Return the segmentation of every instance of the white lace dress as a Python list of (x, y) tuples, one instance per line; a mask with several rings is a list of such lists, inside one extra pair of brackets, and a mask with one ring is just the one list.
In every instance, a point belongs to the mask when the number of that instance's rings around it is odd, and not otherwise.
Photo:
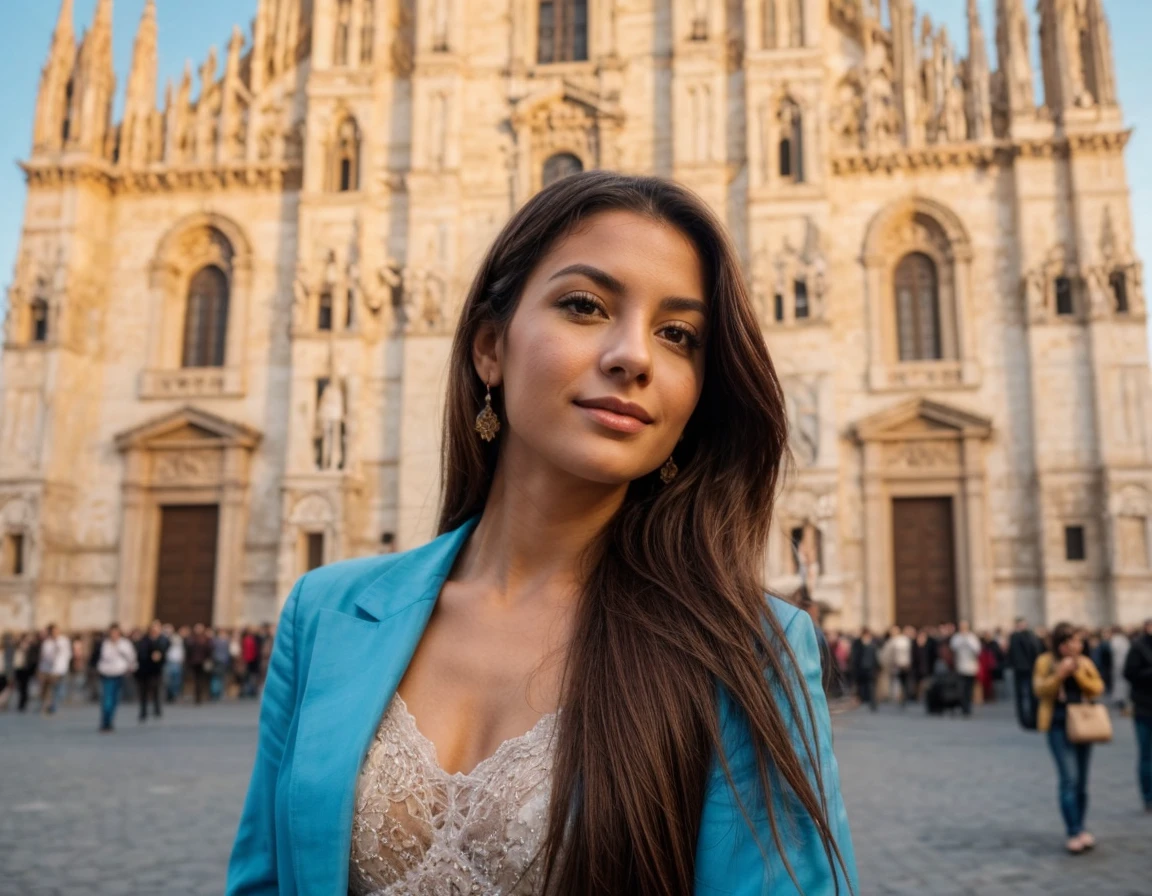
[(544, 716), (530, 732), (505, 742), (470, 773), (447, 774), (440, 766), (434, 745), (421, 733), (398, 692), (383, 717), (358, 779), (352, 833), (349, 890), (353, 896), (461, 896), (466, 893), (487, 896), (539, 896), (544, 862), (539, 854), (546, 826), (556, 714)]

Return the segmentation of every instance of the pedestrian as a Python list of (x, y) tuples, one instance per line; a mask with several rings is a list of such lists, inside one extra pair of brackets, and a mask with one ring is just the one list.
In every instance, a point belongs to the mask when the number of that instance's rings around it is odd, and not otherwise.
[(150, 626), (137, 643), (137, 667), (136, 674), (139, 702), (139, 722), (145, 722), (148, 714), (148, 705), (152, 705), (155, 718), (161, 718), (160, 683), (166, 661), (165, 658), (169, 645), (163, 633), (161, 624), (157, 619)]
[(231, 664), (230, 639), (227, 630), (220, 629), (212, 637), (211, 667), (210, 680), (210, 699), (217, 702), (223, 697), (225, 685)]
[(1104, 695), (1107, 699), (1112, 696), (1114, 689), (1114, 659), (1111, 644), (1111, 632), (1106, 627), (1090, 639), (1091, 648), (1088, 652), (1089, 657), (1097, 667), (1104, 685)]
[(18, 640), (13, 656), (13, 665), (17, 696), (17, 710), (22, 713), (26, 710), (29, 698), (29, 688), (38, 664), (38, 654), (35, 637), (32, 633), (27, 633)]
[(864, 626), (858, 639), (853, 645), (850, 663), (860, 705), (867, 703), (874, 713), (877, 709), (876, 680), (880, 666), (878, 647), (869, 628)]
[(16, 646), (16, 640), (10, 632), (5, 631), (0, 639), (0, 712), (8, 709), (15, 681), (14, 676), (14, 657)]
[(888, 639), (881, 651), (881, 665), (889, 670), (889, 698), (893, 701), (899, 700), (901, 709), (905, 708), (908, 701), (912, 696), (912, 640), (905, 631), (898, 626), (891, 626)]
[(168, 631), (169, 643), (165, 659), (165, 671), (166, 697), (169, 704), (176, 702), (182, 696), (183, 688), (184, 671), (186, 660), (185, 638), (188, 633), (187, 627), (183, 627), (176, 631)]
[(963, 686), (961, 709), (963, 716), (970, 716), (976, 679), (979, 669), (979, 659), (981, 648), (980, 640), (971, 630), (967, 620), (962, 620), (959, 625), (959, 630), (950, 637), (949, 644), (953, 657), (953, 668), (960, 677)]
[(1103, 692), (1103, 682), (1091, 660), (1084, 654), (1083, 635), (1069, 623), (1059, 623), (1052, 629), (1050, 650), (1037, 658), (1033, 679), (1033, 688), (1040, 702), (1037, 713), (1037, 729), (1047, 734), (1047, 742), (1057, 770), (1059, 803), (1067, 834), (1066, 849), (1069, 853), (1078, 854), (1095, 846), (1097, 840), (1085, 828), (1088, 799), (1088, 783), (1092, 744), (1070, 742), (1067, 729), (1067, 709), (1068, 705), (1098, 698)]
[(977, 676), (983, 703), (995, 702), (996, 697), (994, 680), (996, 661), (991, 638), (985, 634), (978, 637), (981, 645), (978, 660)]
[(101, 723), (99, 730), (103, 733), (108, 733), (114, 730), (114, 717), (119, 703), (124, 678), (135, 670), (137, 662), (137, 652), (131, 641), (122, 635), (120, 627), (112, 623), (102, 644), (97, 668), (101, 677), (102, 689)]
[(1036, 634), (1031, 631), (1025, 617), (1018, 617), (1015, 621), (1015, 629), (1009, 639), (1007, 662), (1012, 671), (1017, 719), (1020, 726), (1026, 730), (1036, 730), (1036, 698), (1032, 687), (1033, 673), (1036, 661), (1043, 650), (1043, 646)]
[(1123, 676), (1129, 684), (1138, 750), (1138, 780), (1145, 811), (1152, 814), (1152, 617), (1145, 622), (1142, 633), (1130, 641), (1123, 669)]
[[(763, 592), (760, 557), (788, 448), (785, 404), (740, 267), (738, 254), (704, 201), (669, 180), (589, 170), (557, 180), (520, 206), (487, 252), (461, 311), (448, 369), (440, 538), (414, 551), (319, 567), (303, 576), (287, 599), (265, 677), (256, 763), (229, 870), (225, 893), (283, 892), (690, 894), (802, 890), (811, 895), (859, 892), (838, 789), (815, 628), (804, 612)], [(474, 786), (455, 775), (487, 757), (482, 771), (497, 787)], [(430, 737), (446, 776), (412, 759), (431, 753)], [(453, 819), (490, 819), (461, 832)]]
[(921, 700), (932, 676), (935, 651), (935, 646), (929, 632), (926, 628), (920, 628), (915, 634), (912, 646), (912, 677), (914, 693), (914, 699)]
[(72, 656), (71, 640), (60, 632), (58, 626), (52, 622), (47, 629), (47, 636), (41, 645), (39, 665), (40, 699), (41, 712), (47, 716), (56, 712), (61, 686), (69, 672)]
[(241, 696), (246, 697), (256, 697), (257, 677), (261, 651), (259, 640), (255, 632), (246, 628), (242, 640), (242, 656), (244, 668)]
[[(1124, 672), (1131, 641), (1128, 635), (1121, 626), (1115, 626), (1110, 640), (1113, 656), (1114, 668), (1120, 672), (1115, 694), (1115, 704), (1123, 712), (1127, 711), (1130, 700), (1131, 685), (1124, 676)], [(1143, 633), (1137, 632), (1135, 637), (1139, 637)]]
[(103, 631), (91, 632), (91, 648), (88, 655), (86, 678), (87, 693), (90, 702), (98, 702), (102, 696), (102, 687), (97, 667), (99, 662), (104, 635)]
[(212, 648), (211, 638), (204, 624), (196, 623), (193, 627), (191, 637), (186, 643), (187, 664), (191, 672), (193, 680), (194, 702), (197, 705), (201, 704), (208, 691), (210, 674), (212, 669), (212, 662), (211, 658)]

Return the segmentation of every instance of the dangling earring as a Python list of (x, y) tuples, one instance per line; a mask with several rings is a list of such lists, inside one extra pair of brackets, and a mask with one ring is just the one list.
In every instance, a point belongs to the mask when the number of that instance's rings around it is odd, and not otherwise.
[(660, 478), (662, 483), (666, 485), (672, 482), (678, 474), (679, 470), (672, 456), (668, 458), (660, 469)]
[(492, 399), (490, 387), (486, 385), (487, 390), (484, 406), (476, 417), (474, 429), (485, 442), (490, 442), (495, 439), (501, 427), (500, 421), (492, 406)]

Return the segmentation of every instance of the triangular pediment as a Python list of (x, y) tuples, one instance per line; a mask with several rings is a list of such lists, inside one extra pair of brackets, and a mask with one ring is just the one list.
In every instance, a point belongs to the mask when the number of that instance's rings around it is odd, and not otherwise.
[(511, 120), (515, 123), (527, 122), (535, 111), (541, 108), (566, 103), (581, 107), (591, 118), (618, 117), (622, 116), (616, 103), (610, 104), (594, 92), (564, 80), (543, 86), (513, 103)]
[(912, 398), (861, 419), (853, 428), (853, 433), (858, 441), (905, 439), (986, 437), (991, 433), (992, 423), (990, 419), (961, 408), (924, 398)]
[(236, 446), (252, 449), (261, 441), (261, 434), (255, 429), (193, 407), (189, 406), (160, 416), (117, 435), (114, 440), (119, 450), (185, 447), (227, 447)]

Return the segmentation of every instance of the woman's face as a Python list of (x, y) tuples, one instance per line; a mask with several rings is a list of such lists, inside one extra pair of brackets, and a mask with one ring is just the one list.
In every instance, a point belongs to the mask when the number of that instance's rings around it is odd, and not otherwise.
[(702, 262), (690, 240), (673, 227), (630, 212), (614, 211), (597, 214), (555, 245), (531, 273), (504, 338), (486, 353), (480, 348), (485, 338), (477, 339), (476, 364), (480, 376), (502, 386), (507, 431), (505, 461), (518, 464), (535, 455), (551, 467), (589, 481), (622, 485), (659, 468), (674, 451), (702, 390), (708, 309)]
[(1082, 636), (1078, 633), (1073, 635), (1061, 644), (1060, 651), (1063, 656), (1068, 657), (1077, 657), (1081, 655), (1083, 651), (1083, 643)]

